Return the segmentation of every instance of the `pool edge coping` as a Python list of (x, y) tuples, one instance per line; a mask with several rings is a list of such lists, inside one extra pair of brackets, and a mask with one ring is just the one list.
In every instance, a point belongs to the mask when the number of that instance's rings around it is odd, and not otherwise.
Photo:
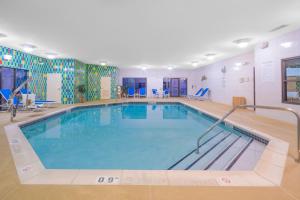
[[(271, 136), (266, 133), (238, 124), (230, 120), (224, 120), (228, 123), (265, 139), (269, 141), (265, 149), (253, 170), (249, 171), (221, 171), (185, 170), (89, 170), (55, 169), (45, 169), (39, 158), (22, 132), (20, 127), (33, 122), (47, 118), (51, 116), (70, 111), (75, 108), (102, 105), (116, 104), (116, 102), (102, 103), (86, 105), (78, 105), (60, 109), (56, 111), (48, 113), (42, 116), (34, 117), (30, 119), (8, 125), (4, 127), (19, 179), (22, 184), (52, 184), (75, 185), (167, 185), (205, 186), (280, 186), (284, 170), (289, 145), (287, 142)], [(169, 101), (172, 103), (180, 103), (213, 117), (219, 119), (220, 117), (212, 113), (203, 110), (184, 101)], [(118, 103), (141, 102), (146, 103), (155, 101), (127, 101), (118, 102)], [(99, 177), (104, 177), (105, 181), (99, 183)], [(108, 176), (113, 178), (113, 182), (107, 182)], [(159, 100), (154, 102), (160, 102)]]

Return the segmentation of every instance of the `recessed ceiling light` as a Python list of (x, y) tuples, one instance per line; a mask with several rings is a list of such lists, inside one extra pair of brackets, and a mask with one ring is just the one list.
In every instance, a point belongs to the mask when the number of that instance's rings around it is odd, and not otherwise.
[(243, 48), (244, 48), (248, 47), (249, 43), (247, 42), (242, 42), (238, 44), (237, 43), (238, 47)]
[(9, 61), (10, 60), (12, 59), (12, 55), (8, 54), (5, 54), (4, 57), (4, 59)]
[(24, 51), (30, 53), (28, 52), (32, 52), (36, 47), (36, 46), (29, 44), (23, 44), (21, 45)]
[(52, 53), (46, 53), (48, 59), (54, 59), (57, 55), (58, 54)]
[(171, 70), (173, 70), (173, 68), (174, 67), (170, 66), (166, 69)]
[(243, 64), (240, 62), (234, 64), (237, 66), (241, 66)]
[(250, 38), (242, 38), (244, 39), (239, 39), (232, 42), (234, 43), (240, 48), (244, 48), (248, 47), (249, 44), (251, 40)]
[(197, 67), (199, 63), (198, 61), (192, 61), (191, 64), (193, 67)]
[(0, 39), (5, 38), (8, 36), (2, 33), (0, 33)]
[(292, 42), (285, 42), (283, 43), (282, 43), (279, 45), (285, 48), (290, 48), (292, 46)]
[(100, 66), (106, 66), (107, 64), (107, 62), (105, 61), (100, 61)]
[(205, 55), (208, 60), (213, 60), (215, 58), (216, 54), (212, 53), (208, 54)]

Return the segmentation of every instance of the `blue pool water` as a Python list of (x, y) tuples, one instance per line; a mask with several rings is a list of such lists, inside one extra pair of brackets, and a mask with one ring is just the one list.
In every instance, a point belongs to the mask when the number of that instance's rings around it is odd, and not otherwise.
[[(143, 103), (131, 103), (129, 104), (116, 104), (112, 105), (82, 108), (77, 108), (65, 113), (22, 127), (21, 129), (46, 168), (51, 169), (139, 169), (160, 170), (167, 169), (187, 154), (195, 149), (197, 139), (215, 120), (191, 108), (178, 103), (151, 104)], [(242, 139), (243, 144), (250, 140), (248, 137), (236, 131), (231, 130), (229, 134), (233, 134), (232, 139), (225, 134), (216, 136), (215, 139), (227, 136), (223, 141), (228, 143), (235, 141), (238, 135)], [(221, 130), (229, 132), (226, 127), (222, 125), (212, 132), (210, 136), (215, 135)], [(229, 160), (232, 156), (228, 152)]]

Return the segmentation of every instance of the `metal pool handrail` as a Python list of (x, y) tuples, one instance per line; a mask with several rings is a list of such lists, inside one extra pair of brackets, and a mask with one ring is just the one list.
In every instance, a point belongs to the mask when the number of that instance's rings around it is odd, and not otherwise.
[(238, 109), (241, 108), (258, 108), (263, 109), (274, 110), (285, 111), (293, 113), (296, 116), (297, 120), (297, 150), (298, 156), (297, 154), (296, 162), (300, 162), (300, 117), (298, 113), (294, 110), (290, 108), (278, 107), (271, 106), (253, 105), (240, 105), (233, 108), (228, 112), (220, 119), (216, 122), (203, 133), (197, 140), (197, 148), (196, 153), (199, 154), (200, 143), (201, 139), (217, 126), (219, 124), (222, 122), (230, 115)]
[(11, 112), (10, 119), (12, 123), (13, 121), (13, 120), (16, 115), (16, 109), (17, 109), (14, 105), (14, 98), (21, 89), (28, 83), (33, 79), (31, 78), (29, 78), (26, 80), (21, 84), (20, 85), (19, 87), (14, 90), (10, 97), (9, 102), (10, 103), (9, 108), (10, 114)]

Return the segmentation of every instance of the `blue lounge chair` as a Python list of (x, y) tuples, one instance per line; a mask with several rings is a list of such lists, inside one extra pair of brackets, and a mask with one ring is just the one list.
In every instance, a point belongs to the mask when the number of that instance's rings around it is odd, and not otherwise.
[(202, 94), (203, 88), (200, 88), (196, 93), (195, 95), (189, 95), (188, 97), (189, 99), (200, 96)]
[(21, 94), (30, 94), (32, 93), (28, 90), (24, 88), (23, 87), (20, 91)]
[[(1, 89), (0, 92), (0, 94), (5, 101), (6, 103), (5, 107), (8, 106), (6, 107), (10, 106), (8, 105), (10, 97), (11, 97), (12, 93), (10, 89)], [(22, 104), (18, 99), (17, 97), (14, 97), (13, 102), (14, 105), (19, 106), (17, 105), (22, 105)]]
[(198, 96), (197, 97), (198, 100), (204, 100), (208, 99), (208, 96), (209, 88), (205, 88), (207, 89), (204, 89), (202, 93)]
[(163, 92), (163, 97), (169, 97), (169, 90), (167, 89), (166, 88)]
[(144, 88), (140, 88), (139, 91), (139, 97), (146, 97), (146, 89)]
[(152, 93), (154, 97), (159, 97), (159, 94), (157, 89), (152, 89)]
[(133, 88), (128, 88), (127, 93), (127, 98), (130, 97), (135, 97), (135, 89)]
[[(56, 101), (48, 100), (35, 100), (35, 102), (33, 102), (37, 105), (47, 105), (56, 103)], [(20, 91), (21, 94), (24, 95), (28, 94), (32, 94), (31, 91), (28, 90), (24, 88), (23, 87)]]

